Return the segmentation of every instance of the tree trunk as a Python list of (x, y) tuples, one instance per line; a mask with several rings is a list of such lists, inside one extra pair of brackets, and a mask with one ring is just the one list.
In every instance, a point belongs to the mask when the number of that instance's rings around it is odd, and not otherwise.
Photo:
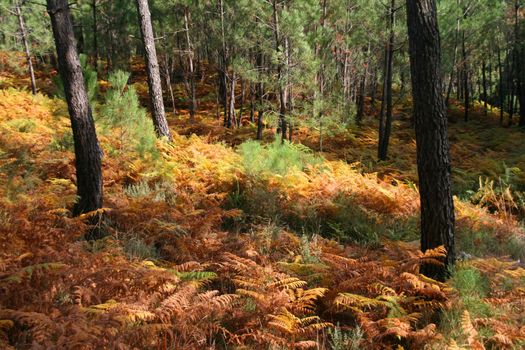
[(430, 277), (440, 280), (444, 280), (447, 273), (447, 268), (453, 264), (455, 255), (454, 238), (454, 207), (451, 188), (451, 173), (447, 127), (446, 109), (442, 93), (440, 39), (437, 18), (435, 0), (407, 0), (407, 20), (409, 39), (413, 102), (413, 110), (415, 122), (417, 150), (417, 160), (419, 180), (421, 208), (421, 248), (423, 252), (443, 245), (448, 250), (444, 266), (425, 263), (421, 267), (421, 272)]
[[(458, 48), (459, 37), (460, 29), (461, 18), (459, 15), (456, 20), (456, 24), (455, 37), (454, 44), (453, 57), (451, 70), (450, 74), (450, 78), (447, 90), (445, 104), (448, 109), (450, 97), (452, 89), (454, 77), (454, 73), (456, 69), (457, 54)], [(458, 0), (457, 4), (459, 7), (459, 0)]]
[(16, 5), (16, 13), (18, 18), (20, 33), (23, 42), (24, 48), (25, 53), (28, 66), (29, 76), (30, 74), (31, 88), (32, 94), (35, 95), (37, 90), (36, 86), (36, 82), (34, 72), (29, 46), (24, 20), (21, 10), (21, 5), (17, 0)]
[(102, 207), (103, 201), (103, 196), (101, 164), (101, 150), (98, 143), (91, 109), (86, 91), (82, 70), (76, 47), (70, 11), (67, 0), (47, 0), (47, 10), (50, 15), (58, 59), (59, 72), (62, 80), (72, 126), (74, 142), (78, 200), (73, 209), (73, 214), (78, 215), (96, 210)]
[(277, 4), (276, 0), (273, 0), (273, 15), (275, 43), (275, 48), (279, 61), (277, 65), (277, 78), (279, 94), (279, 101), (280, 105), (279, 112), (279, 125), (281, 132), (281, 140), (283, 143), (286, 139), (286, 122), (285, 118), (286, 112), (286, 106), (285, 89), (283, 85), (283, 68), (282, 57), (280, 57), (280, 42), (279, 23), (277, 9)]
[(221, 30), (221, 41), (220, 56), (219, 63), (220, 61), (219, 78), (219, 90), (222, 103), (223, 107), (223, 116), (224, 120), (223, 125), (227, 127), (228, 125), (228, 112), (227, 89), (227, 78), (228, 62), (227, 49), (225, 40), (224, 17), (224, 9), (222, 0), (218, 0), (217, 5), (220, 16)]
[(255, 100), (254, 102), (255, 96), (255, 83), (250, 82), (249, 84), (250, 98), (250, 122), (253, 123), (255, 122)]
[[(172, 112), (175, 117), (177, 113), (174, 93), (171, 81), (172, 72), (173, 70), (171, 61), (168, 52), (168, 47), (165, 40), (164, 68), (165, 82), (166, 85), (170, 94), (170, 98), (172, 106)], [(166, 34), (164, 34), (164, 37), (166, 37)]]
[(184, 17), (186, 42), (188, 53), (188, 65), (189, 81), (189, 85), (188, 89), (190, 101), (189, 107), (190, 117), (190, 123), (194, 123), (195, 121), (196, 103), (195, 73), (193, 59), (194, 54), (193, 47), (192, 43), (190, 39), (189, 26), (189, 17), (190, 15), (188, 7), (185, 7), (184, 12)]
[(165, 115), (163, 99), (161, 81), (155, 45), (148, 0), (136, 0), (137, 9), (140, 19), (140, 26), (145, 52), (146, 67), (148, 79), (150, 102), (151, 100), (153, 122), (158, 137), (166, 137), (171, 142), (172, 138)]
[(244, 106), (245, 98), (245, 83), (241, 76), (240, 81), (241, 97), (240, 101), (239, 114), (237, 121), (237, 127), (240, 128), (242, 123), (242, 119)]
[(463, 58), (462, 71), (463, 86), (464, 100), (464, 121), (467, 122), (469, 118), (469, 106), (470, 102), (469, 87), (468, 83), (469, 79), (468, 65), (467, 60), (467, 56), (465, 39), (465, 31), (463, 28), (462, 37), (462, 54)]
[(228, 114), (227, 127), (230, 128), (235, 125), (237, 125), (236, 121), (235, 108), (235, 90), (236, 76), (235, 71), (233, 71), (231, 76), (230, 91), (230, 101)]
[(497, 55), (498, 61), (499, 87), (498, 85), (499, 95), (500, 119), (498, 124), (503, 125), (504, 111), (504, 102), (505, 98), (503, 88), (503, 69), (501, 59), (501, 51), (498, 47)]
[(488, 105), (487, 98), (488, 100), (487, 89), (486, 69), (486, 63), (484, 59), (482, 62), (482, 82), (483, 96), (484, 112), (486, 116), (488, 112)]
[(256, 87), (256, 91), (259, 105), (258, 108), (257, 132), (256, 139), (261, 141), (263, 137), (263, 131), (264, 123), (263, 125), (264, 109), (264, 86), (262, 73), (264, 62), (264, 58), (261, 50), (258, 49), (256, 60), (257, 69), (258, 73), (258, 81)]
[(357, 105), (356, 124), (360, 124), (364, 115), (365, 103), (366, 94), (366, 90), (368, 71), (371, 59), (370, 49), (371, 43), (369, 42), (366, 50), (366, 54), (368, 57), (367, 61), (363, 75), (360, 80), (359, 89), (358, 101)]
[(93, 60), (95, 68), (96, 70), (98, 66), (99, 53), (98, 42), (98, 37), (97, 33), (98, 31), (97, 10), (97, 0), (92, 0), (91, 6), (92, 8), (92, 13), (93, 25), (92, 29), (93, 33), (92, 32), (93, 38), (93, 53), (94, 55)]
[[(382, 103), (380, 121), (383, 125), (380, 124), (380, 131), (378, 149), (378, 158), (383, 161), (387, 159), (388, 147), (392, 121), (392, 91), (393, 59), (395, 35), (394, 33), (395, 17), (395, 0), (391, 0), (389, 11), (389, 40), (387, 45), (385, 70), (384, 92), (384, 96), (382, 99)], [(386, 102), (386, 119), (383, 120), (384, 105)]]
[(513, 71), (514, 66), (513, 61), (514, 63), (514, 53), (510, 48), (507, 58), (508, 85), (508, 112), (509, 116), (508, 121), (508, 127), (512, 126), (513, 122), (514, 106), (514, 69)]

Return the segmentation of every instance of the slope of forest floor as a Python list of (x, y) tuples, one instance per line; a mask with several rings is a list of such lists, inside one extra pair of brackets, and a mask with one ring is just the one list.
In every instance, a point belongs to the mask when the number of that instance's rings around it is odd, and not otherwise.
[[(376, 134), (371, 116), (360, 126), (326, 137), (322, 154), (315, 152), (319, 140), (316, 131), (299, 129), (296, 144), (271, 143), (272, 130), (267, 130), (269, 142), (264, 145), (251, 141), (253, 126), (226, 131), (215, 117), (214, 105), (202, 104), (197, 123), (189, 126), (183, 110), (169, 120), (176, 133), (172, 145), (150, 139), (146, 132), (138, 142), (127, 126), (105, 118), (103, 101), (97, 108), (97, 130), (104, 153), (103, 166), (106, 219), (99, 224), (106, 237), (93, 243), (82, 239), (86, 227), (81, 218), (72, 218), (69, 211), (75, 200), (74, 156), (66, 105), (62, 100), (21, 90), (20, 74), (11, 70), (1, 72), (0, 109), (0, 348), (98, 349), (102, 348), (141, 349), (395, 349), (521, 349), (525, 344), (525, 245), (519, 194), (525, 180), (518, 168), (523, 162), (522, 132), (498, 127), (496, 118), (476, 113), (470, 123), (451, 123), (450, 133), (457, 188), (456, 208), (459, 261), (447, 284), (431, 280), (417, 273), (422, 260), (439, 262), (444, 253), (439, 249), (422, 254), (418, 249), (418, 197), (414, 162), (415, 148), (412, 131), (406, 127), (408, 110), (399, 108), (392, 137), (391, 161), (378, 163), (374, 160)], [(46, 93), (54, 90), (48, 72), (39, 72), (39, 84)], [(142, 95), (144, 82), (139, 80), (135, 89)]]

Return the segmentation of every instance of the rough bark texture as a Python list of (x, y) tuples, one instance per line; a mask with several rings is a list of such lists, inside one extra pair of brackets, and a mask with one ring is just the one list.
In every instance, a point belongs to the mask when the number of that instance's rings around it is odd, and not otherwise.
[(70, 13), (67, 0), (47, 0), (47, 9), (51, 19), (57, 54), (60, 75), (63, 82), (73, 132), (75, 153), (78, 201), (74, 207), (73, 214), (77, 215), (93, 211), (102, 207), (103, 200), (102, 191), (101, 152), (98, 142), (91, 110), (86, 91), (81, 66), (76, 47)]
[(16, 2), (16, 13), (18, 18), (20, 33), (23, 43), (30, 77), (32, 94), (35, 95), (36, 93), (36, 84), (33, 66), (28, 42), (27, 37), (23, 15), (22, 15), (20, 3)]
[(435, 0), (407, 0), (407, 19), (409, 39), (413, 102), (413, 110), (415, 122), (417, 149), (417, 160), (420, 190), (421, 212), (421, 247), (422, 251), (444, 245), (448, 252), (445, 267), (426, 264), (421, 267), (422, 273), (431, 277), (443, 280), (446, 275), (446, 267), (453, 264), (455, 255), (454, 248), (454, 208), (451, 189), (449, 146), (444, 99), (442, 93), (442, 84), (440, 66), (440, 39), (436, 14), (436, 7)]
[(147, 0), (136, 0), (137, 8), (140, 19), (140, 27), (144, 46), (150, 98), (151, 102), (153, 120), (156, 132), (159, 137), (165, 137), (172, 141), (172, 138), (165, 115), (163, 100), (161, 80), (160, 75), (151, 21), (151, 17), (148, 2)]

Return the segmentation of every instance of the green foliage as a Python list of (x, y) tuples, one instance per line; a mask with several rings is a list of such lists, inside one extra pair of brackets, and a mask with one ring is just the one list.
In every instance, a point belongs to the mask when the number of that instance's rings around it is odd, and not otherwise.
[(142, 181), (135, 184), (127, 185), (129, 186), (124, 187), (124, 193), (130, 197), (138, 199), (149, 197), (155, 202), (171, 201), (173, 197), (173, 194), (168, 183), (155, 183), (154, 187), (151, 187), (147, 181)]
[(17, 119), (13, 119), (5, 123), (5, 125), (16, 130), (16, 131), (24, 133), (31, 132), (35, 129), (36, 125), (35, 121), (31, 119), (23, 118), (19, 118)]
[(311, 239), (306, 235), (302, 235), (300, 243), (300, 251), (301, 257), (303, 262), (307, 264), (316, 264), (321, 262), (320, 257), (321, 252), (317, 245), (317, 236), (315, 236)]
[(349, 331), (344, 331), (338, 326), (328, 329), (328, 333), (331, 337), (330, 344), (332, 350), (360, 350), (361, 348), (360, 344), (364, 337), (364, 332), (359, 326)]
[[(79, 56), (81, 64), (86, 90), (90, 104), (93, 110), (95, 105), (97, 101), (98, 91), (98, 76), (96, 70), (89, 66), (86, 55), (80, 54)], [(60, 75), (56, 75), (53, 79), (56, 87), (56, 96), (62, 99), (65, 99), (65, 95), (63, 83)]]
[(73, 151), (74, 149), (74, 141), (73, 137), (72, 132), (68, 131), (60, 134), (54, 137), (51, 142), (49, 146), (51, 150), (62, 151)]
[(124, 251), (128, 258), (132, 260), (138, 259), (139, 260), (155, 260), (159, 258), (159, 254), (156, 248), (152, 245), (145, 243), (139, 236), (135, 236), (125, 240), (123, 245)]
[(111, 87), (107, 92), (106, 97), (106, 101), (100, 111), (100, 116), (98, 120), (106, 129), (118, 129), (120, 144), (119, 153), (125, 151), (131, 144), (141, 157), (143, 157), (148, 154), (157, 156), (156, 146), (155, 148), (156, 137), (152, 122), (147, 118), (145, 110), (140, 105), (137, 93), (133, 86), (128, 85), (129, 73), (121, 71), (115, 71), (109, 76), (108, 81)]
[(262, 145), (256, 141), (247, 141), (239, 146), (239, 151), (242, 157), (243, 165), (247, 174), (262, 176), (269, 174), (285, 175), (297, 171), (302, 171), (306, 169), (308, 165), (314, 165), (319, 163), (321, 159), (313, 154), (310, 149), (300, 144), (296, 144), (287, 142), (281, 143), (280, 139), (276, 138), (273, 143), (266, 145)]

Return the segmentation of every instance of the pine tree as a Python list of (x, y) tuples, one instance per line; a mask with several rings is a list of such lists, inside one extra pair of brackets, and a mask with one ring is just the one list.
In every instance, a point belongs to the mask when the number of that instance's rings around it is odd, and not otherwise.
[(75, 150), (75, 159), (77, 179), (77, 189), (78, 199), (72, 214), (77, 215), (94, 211), (102, 207), (103, 201), (101, 162), (101, 152), (96, 133), (91, 109), (86, 90), (79, 57), (77, 53), (76, 42), (73, 32), (73, 28), (69, 6), (67, 0), (47, 0), (47, 10), (50, 16), (55, 40), (60, 75), (62, 80), (72, 126)]
[(439, 266), (426, 264), (422, 266), (421, 271), (430, 277), (442, 280), (446, 277), (446, 269), (454, 263), (454, 206), (451, 188), (451, 171), (447, 130), (447, 123), (444, 100), (442, 92), (440, 37), (438, 26), (435, 0), (407, 0), (407, 21), (409, 37), (410, 59), (412, 82), (413, 110), (416, 132), (418, 173), (419, 177), (421, 209), (421, 251), (425, 251), (443, 245), (447, 250), (446, 262), (444, 266)]

